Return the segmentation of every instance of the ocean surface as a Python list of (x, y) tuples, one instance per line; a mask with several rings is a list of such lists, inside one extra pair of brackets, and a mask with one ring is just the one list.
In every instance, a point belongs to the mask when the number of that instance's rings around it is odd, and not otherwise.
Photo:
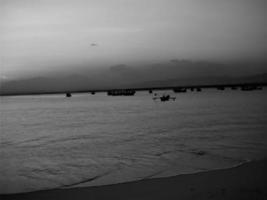
[(176, 101), (162, 102), (152, 100), (152, 95), (147, 92), (138, 92), (132, 97), (112, 97), (102, 93), (94, 95), (86, 94), (78, 94), (66, 99), (63, 95), (22, 96), (6, 97), (0, 97), (0, 193), (14, 193), (56, 188), (77, 187), (108, 184), (188, 173), (231, 167), (250, 160), (267, 158), (267, 89), (259, 91), (239, 91), (207, 89), (200, 92), (190, 92), (172, 95), (177, 97)]

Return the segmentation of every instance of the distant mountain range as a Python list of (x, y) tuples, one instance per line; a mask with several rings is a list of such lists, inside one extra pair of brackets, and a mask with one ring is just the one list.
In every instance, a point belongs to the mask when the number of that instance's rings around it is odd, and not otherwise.
[(139, 82), (136, 80), (132, 82), (124, 82), (113, 84), (111, 84), (112, 80), (107, 80), (100, 85), (96, 81), (84, 76), (72, 76), (57, 78), (46, 78), (42, 77), (22, 80), (6, 82), (1, 84), (0, 91), (0, 95), (23, 94), (32, 93), (30, 94), (39, 93), (45, 93), (62, 92), (73, 91), (90, 90), (128, 88), (139, 88), (158, 87), (162, 87), (192, 85), (206, 85), (227, 84), (250, 83), (267, 83), (267, 74), (261, 74), (257, 75), (240, 77), (229, 77), (225, 76), (209, 77), (180, 78), (174, 79), (159, 80), (141, 81)]
[(32, 93), (50, 93), (87, 90), (99, 90), (123, 88), (131, 88), (164, 87), (186, 85), (230, 84), (247, 83), (251, 83), (255, 82), (260, 83), (267, 83), (267, 73), (264, 73), (252, 75), (246, 75), (238, 76), (234, 73), (229, 72), (232, 68), (218, 64), (206, 62), (193, 62), (185, 60), (176, 60), (174, 59), (167, 63), (162, 63), (144, 66), (142, 67), (132, 67), (122, 64), (99, 70), (81, 69), (74, 72), (62, 73), (58, 73), (47, 75), (42, 77), (28, 78), (16, 80), (2, 80), (0, 87), (0, 95), (23, 94)]
[(136, 83), (136, 84), (132, 86), (138, 88), (143, 86), (148, 87), (164, 87), (177, 86), (204, 85), (209, 85), (230, 84), (251, 83), (267, 83), (267, 74), (257, 74), (259, 75), (248, 76), (236, 77), (224, 76), (204, 77), (206, 76), (200, 77), (188, 78), (170, 79), (166, 80), (148, 81), (140, 83)]

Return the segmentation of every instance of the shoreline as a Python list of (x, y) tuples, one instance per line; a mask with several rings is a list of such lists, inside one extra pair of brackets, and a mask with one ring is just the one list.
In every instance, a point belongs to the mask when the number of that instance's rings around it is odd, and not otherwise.
[(130, 182), (99, 186), (81, 187), (58, 189), (44, 190), (25, 193), (9, 194), (0, 194), (0, 200), (8, 199), (17, 200), (15, 199), (27, 200), (36, 199), (40, 200), (67, 199), (95, 199), (99, 200), (106, 199), (120, 199), (143, 200), (156, 199), (166, 199), (170, 200), (175, 199), (242, 199), (267, 199), (267, 159), (264, 160), (247, 162), (231, 168), (214, 170), (189, 174), (184, 174), (168, 177), (147, 179)]

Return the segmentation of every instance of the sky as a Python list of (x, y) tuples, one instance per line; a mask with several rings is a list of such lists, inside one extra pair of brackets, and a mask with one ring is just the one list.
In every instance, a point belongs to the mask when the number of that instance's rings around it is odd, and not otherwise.
[(107, 67), (120, 64), (124, 64), (133, 66), (151, 63), (164, 62), (174, 59), (205, 60), (220, 62), (265, 62), (267, 49), (266, 41), (267, 37), (267, 23), (266, 16), (267, 0), (261, 0), (135, 0), (0, 0), (0, 65), (1, 79), (6, 79), (33, 74), (39, 74), (56, 70), (74, 70), (78, 66), (93, 68)]

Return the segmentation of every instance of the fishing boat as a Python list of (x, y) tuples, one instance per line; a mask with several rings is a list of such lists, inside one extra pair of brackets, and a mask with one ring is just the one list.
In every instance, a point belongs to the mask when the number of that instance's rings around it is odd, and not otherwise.
[(120, 90), (109, 90), (107, 93), (107, 95), (112, 96), (131, 96), (135, 95), (136, 91), (135, 90), (127, 89), (124, 90), (124, 89)]
[(173, 88), (173, 91), (176, 93), (184, 93), (188, 90), (185, 88), (181, 88), (177, 87), (179, 88)]
[(157, 100), (158, 99), (162, 101), (163, 102), (171, 100), (175, 101), (176, 99), (176, 97), (172, 97), (169, 95), (163, 95), (159, 97), (158, 96), (154, 97), (153, 100)]
[(66, 93), (66, 97), (71, 97), (72, 96), (71, 93)]

